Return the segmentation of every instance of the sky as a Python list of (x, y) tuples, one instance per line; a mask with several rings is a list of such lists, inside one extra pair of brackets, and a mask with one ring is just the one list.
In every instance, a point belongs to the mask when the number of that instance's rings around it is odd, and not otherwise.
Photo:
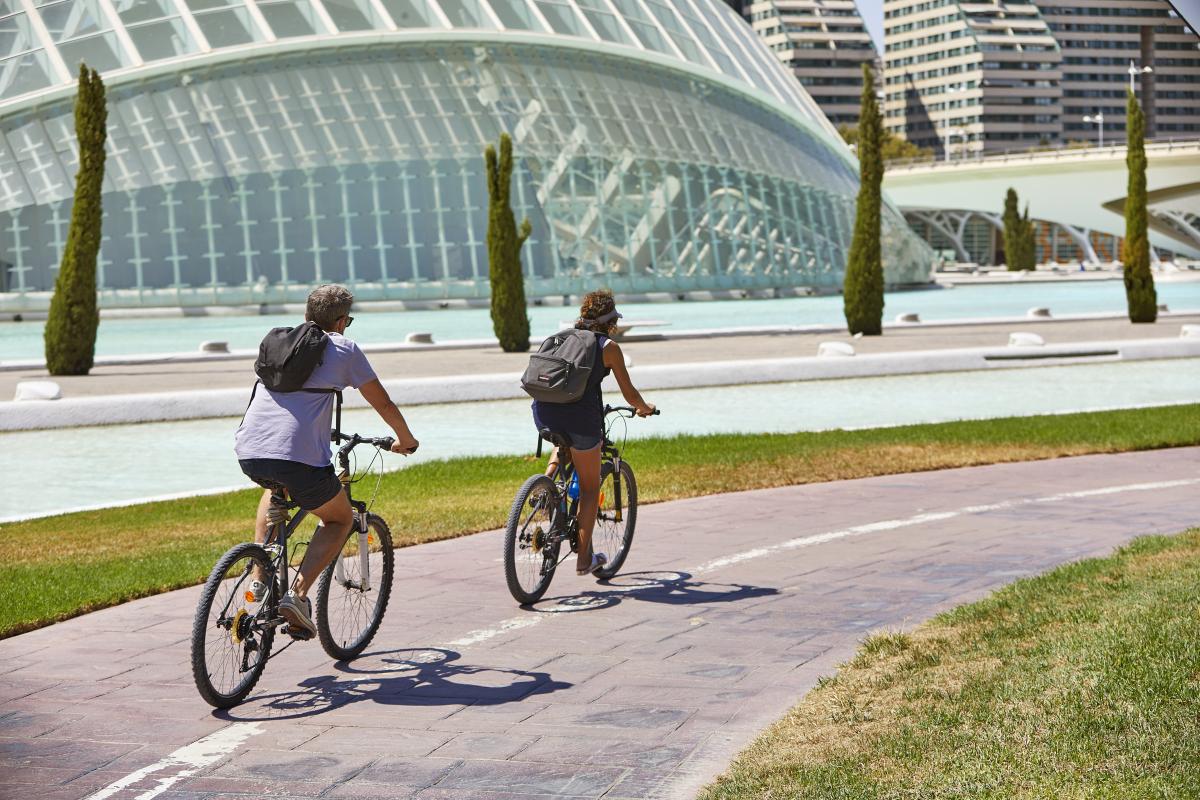
[(883, 0), (856, 0), (856, 4), (867, 28), (873, 39), (877, 50), (882, 52), (883, 40)]

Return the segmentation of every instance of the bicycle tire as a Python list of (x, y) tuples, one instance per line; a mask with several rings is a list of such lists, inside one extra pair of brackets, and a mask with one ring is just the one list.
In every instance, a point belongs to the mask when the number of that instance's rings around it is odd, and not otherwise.
[[(316, 600), (316, 622), (320, 643), (329, 656), (340, 661), (348, 661), (360, 655), (372, 641), (380, 626), (388, 604), (393, 581), (394, 563), (394, 548), (390, 528), (380, 516), (369, 514), (367, 520), (368, 533), (378, 538), (381, 568), (376, 582), (373, 575), (371, 593), (376, 593), (374, 606), (363, 618), (362, 627), (352, 625), (348, 631), (343, 631), (344, 626), (331, 626), (330, 598), (335, 591), (335, 569), (337, 560), (329, 564), (320, 576)], [(353, 544), (354, 558), (344, 561), (344, 571), (361, 572), (357, 567), (357, 530), (349, 535), (343, 550)], [(341, 586), (347, 601), (338, 605), (344, 610), (347, 603), (356, 604), (354, 587)], [(365, 597), (367, 593), (358, 591), (356, 596)], [(335, 615), (345, 617), (344, 613), (334, 610)]]
[[(260, 632), (254, 650), (247, 650), (250, 639), (234, 639), (232, 628), (222, 630), (210, 623), (210, 612), (223, 586), (230, 591), (230, 602), (250, 569), (249, 564), (256, 562), (269, 576), (271, 558), (262, 546), (252, 543), (242, 543), (228, 550), (217, 562), (205, 583), (194, 617), (191, 638), (191, 658), (194, 681), (201, 696), (211, 705), (217, 708), (227, 709), (239, 704), (252, 690), (260, 678), (270, 654), (275, 632), (274, 626)], [(235, 645), (231, 652), (237, 652), (237, 645), (242, 645), (242, 662), (246, 661), (246, 652), (258, 652), (257, 661), (245, 672), (245, 676), (229, 690), (224, 690), (213, 683), (213, 665), (209, 664), (208, 651), (209, 633), (215, 628), (222, 631), (218, 636), (228, 638)], [(226, 584), (231, 570), (242, 559), (249, 559), (244, 576), (231, 586)], [(243, 608), (234, 617), (235, 625)], [(213, 638), (212, 643), (218, 643), (220, 638)], [(261, 607), (251, 618), (261, 612)]]
[[(506, 581), (512, 597), (521, 605), (531, 605), (542, 598), (550, 585), (557, 563), (558, 546), (554, 545), (540, 546), (530, 541), (527, 537), (550, 533), (556, 520), (559, 496), (553, 481), (545, 475), (534, 475), (527, 479), (515, 495), (507, 521), (504, 542), (504, 564)], [(543, 505), (533, 509), (526, 523), (522, 525), (522, 516), (531, 497), (539, 492), (544, 494)], [(539, 532), (537, 525), (533, 532), (525, 530), (538, 511), (546, 511), (545, 531)], [(526, 588), (519, 576), (518, 571), (528, 572), (531, 567), (538, 569), (538, 578), (532, 582), (532, 588)], [(532, 549), (541, 554), (541, 562), (535, 555), (526, 557), (525, 569), (519, 570), (517, 562), (518, 551)], [(548, 559), (549, 567), (544, 566)]]
[[(599, 580), (608, 580), (615, 576), (623, 565), (630, 551), (634, 535), (637, 515), (637, 488), (633, 470), (626, 461), (620, 461), (619, 473), (614, 473), (613, 462), (609, 461), (602, 464), (601, 477), (601, 488), (603, 493), (606, 478), (613, 476), (614, 483), (619, 479), (621, 483), (622, 495), (624, 529), (621, 536), (621, 547), (613, 553), (607, 553), (609, 559), (604, 568), (597, 570), (594, 574)], [(603, 507), (598, 510), (597, 526), (601, 525), (601, 515), (606, 511)]]

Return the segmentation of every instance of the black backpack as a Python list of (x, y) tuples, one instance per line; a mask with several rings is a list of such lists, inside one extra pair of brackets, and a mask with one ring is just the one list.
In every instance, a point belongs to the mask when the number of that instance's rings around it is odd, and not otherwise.
[(308, 321), (296, 327), (280, 327), (271, 329), (262, 339), (254, 368), (258, 379), (253, 387), (250, 402), (252, 404), (259, 382), (271, 391), (284, 392), (305, 392), (334, 394), (336, 398), (336, 417), (332, 433), (335, 442), (340, 431), (342, 392), (332, 388), (304, 388), (304, 384), (323, 361), (326, 346), (329, 340), (327, 334), (314, 322)]
[(259, 354), (254, 366), (255, 372), (263, 385), (272, 391), (287, 392), (300, 391), (317, 366), (322, 363), (328, 337), (315, 322), (306, 322), (294, 328), (284, 327), (272, 328), (260, 342)]

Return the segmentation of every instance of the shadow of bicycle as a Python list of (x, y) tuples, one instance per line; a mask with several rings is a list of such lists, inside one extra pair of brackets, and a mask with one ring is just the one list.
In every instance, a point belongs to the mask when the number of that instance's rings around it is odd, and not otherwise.
[(626, 600), (633, 600), (671, 605), (702, 605), (737, 602), (780, 594), (779, 589), (736, 583), (719, 583), (694, 579), (690, 573), (678, 571), (622, 573), (602, 584), (603, 589), (583, 591), (577, 594), (548, 598), (533, 606), (522, 606), (523, 610), (538, 613), (566, 613), (598, 610), (614, 606)]
[(568, 688), (573, 684), (555, 680), (546, 672), (460, 664), (458, 652), (443, 648), (425, 648), (368, 652), (352, 662), (337, 662), (333, 666), (341, 675), (324, 675), (302, 680), (294, 690), (252, 696), (246, 703), (234, 709), (214, 712), (216, 717), (233, 721), (255, 721), (305, 718), (327, 713), (358, 703), (415, 707), (467, 705), (486, 706), (519, 701), (531, 693), (546, 694)]

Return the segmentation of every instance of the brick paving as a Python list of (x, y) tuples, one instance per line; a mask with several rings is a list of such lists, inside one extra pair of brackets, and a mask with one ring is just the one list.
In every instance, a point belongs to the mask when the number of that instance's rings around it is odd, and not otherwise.
[[(500, 534), (493, 532), (397, 551), (395, 592), (380, 634), (365, 656), (349, 664), (332, 663), (315, 643), (297, 645), (272, 662), (249, 701), (232, 711), (212, 713), (191, 684), (187, 639), (198, 588), (140, 600), (0, 642), (0, 798), (162, 798), (290, 797), (533, 800), (540, 798), (686, 798), (723, 769), (738, 750), (848, 656), (870, 630), (906, 627), (1016, 579), (1074, 559), (1101, 554), (1139, 534), (1177, 531), (1200, 523), (1200, 447), (912, 474), (710, 497), (644, 507), (627, 571), (606, 586), (560, 571), (546, 600), (534, 610), (517, 609), (503, 585)], [(179, 749), (206, 737), (245, 737), (198, 768), (180, 761)]]

